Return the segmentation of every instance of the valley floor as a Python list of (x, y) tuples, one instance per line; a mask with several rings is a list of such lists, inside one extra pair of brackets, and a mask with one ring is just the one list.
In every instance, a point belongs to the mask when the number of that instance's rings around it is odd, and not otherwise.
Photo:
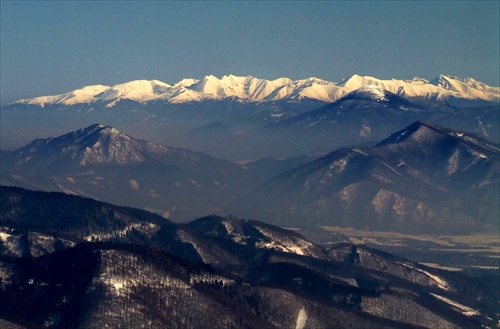
[(500, 271), (500, 235), (496, 234), (450, 235), (411, 235), (394, 232), (369, 231), (338, 227), (324, 226), (320, 230), (308, 231), (298, 230), (303, 234), (313, 240), (325, 245), (330, 245), (342, 241), (358, 244), (362, 244), (410, 259), (431, 267), (454, 271), (467, 270), (493, 270)]

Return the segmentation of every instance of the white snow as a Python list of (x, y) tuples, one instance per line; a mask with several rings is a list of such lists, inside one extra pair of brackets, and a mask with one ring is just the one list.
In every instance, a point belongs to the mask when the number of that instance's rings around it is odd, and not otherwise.
[(17, 257), (21, 257), (25, 251), (25, 248), (29, 247), (30, 254), (34, 257), (38, 257), (50, 252), (54, 252), (54, 245), (57, 240), (61, 242), (66, 246), (72, 246), (76, 243), (63, 239), (59, 239), (39, 233), (30, 231), (28, 234), (29, 245), (25, 246), (22, 241), (24, 234), (22, 233), (16, 233), (11, 229), (7, 227), (0, 227), (0, 243), (5, 248), (3, 252), (6, 255)]
[(87, 86), (64, 94), (51, 96), (46, 96), (36, 97), (31, 99), (21, 100), (17, 102), (30, 105), (38, 105), (43, 108), (47, 105), (57, 104), (66, 105), (72, 105), (84, 103), (89, 103), (95, 100), (95, 97), (104, 91), (109, 87), (101, 85), (95, 85), (91, 86)]
[(435, 281), (440, 288), (445, 290), (449, 290), (449, 286), (447, 282), (439, 277), (439, 276), (434, 275), (426, 271), (409, 265), (401, 262), (396, 262), (399, 264), (412, 269), (416, 271), (420, 272), (426, 275)]
[(305, 240), (300, 239), (291, 237), (278, 235), (271, 231), (263, 227), (259, 226), (254, 226), (257, 230), (268, 238), (269, 238), (270, 242), (264, 241), (260, 241), (255, 244), (257, 248), (269, 249), (273, 249), (288, 253), (291, 253), (299, 255), (304, 255), (309, 254), (308, 248), (313, 244)]
[(0, 241), (4, 242), (5, 241), (9, 238), (11, 237), (11, 235), (0, 231)]
[(120, 280), (114, 277), (111, 277), (109, 281), (110, 285), (112, 285), (118, 292), (124, 287), (125, 283), (125, 281), (124, 280)]
[(464, 315), (469, 316), (479, 315), (480, 313), (476, 310), (452, 300), (442, 296), (432, 293), (430, 293), (431, 295), (440, 300), (445, 302), (454, 307), (460, 310)]
[(141, 222), (137, 223), (132, 223), (121, 230), (115, 230), (112, 232), (105, 234), (91, 234), (83, 238), (86, 241), (105, 241), (112, 238), (117, 237), (123, 237), (127, 235), (131, 231), (135, 229), (148, 236), (151, 236), (159, 230), (159, 226), (153, 223)]
[(172, 85), (156, 80), (136, 80), (112, 86), (95, 85), (86, 87), (59, 95), (47, 96), (19, 100), (13, 104), (37, 105), (43, 107), (50, 105), (61, 105), (66, 106), (104, 102), (108, 108), (115, 106), (122, 100), (130, 100), (144, 104), (148, 102), (160, 100), (170, 103), (196, 102), (213, 99), (236, 99), (242, 101), (255, 102), (285, 100), (297, 101), (305, 98), (314, 99), (326, 102), (332, 102), (356, 90), (370, 93), (375, 99), (384, 100), (386, 91), (406, 97), (413, 97), (417, 96), (429, 99), (445, 99), (449, 97), (495, 101), (500, 101), (500, 87), (492, 87), (471, 78), (462, 79), (442, 75), (430, 81), (418, 78), (410, 80), (383, 80), (367, 76), (354, 75), (337, 83), (324, 80), (313, 77), (299, 80), (293, 80), (286, 78), (271, 80), (260, 79), (252, 76), (240, 76), (228, 75), (220, 78), (210, 75), (200, 80), (190, 78), (184, 79)]
[(287, 245), (285, 248), (293, 253), (300, 255), (304, 255), (304, 253), (303, 249), (297, 246), (291, 245)]
[(308, 315), (305, 309), (305, 307), (302, 307), (299, 312), (297, 317), (295, 329), (303, 329), (306, 327)]
[(366, 95), (370, 98), (377, 100), (387, 100), (386, 96), (383, 90), (382, 90), (378, 87), (374, 85), (363, 85), (355, 91), (358, 94)]
[(234, 230), (234, 226), (232, 221), (228, 220), (223, 220), (222, 223), (226, 229), (226, 230), (229, 235), (233, 235)]
[(303, 250), (299, 247), (291, 245), (285, 245), (275, 242), (277, 241), (267, 242), (261, 241), (256, 243), (256, 247), (258, 248), (265, 249), (274, 249), (282, 252), (291, 253), (299, 255), (303, 255), (305, 254)]
[(14, 255), (20, 256), (22, 253), (22, 249), (20, 248), (19, 241), (19, 236), (0, 231), (0, 241), (6, 250), (6, 252), (11, 254)]
[(352, 156), (347, 157), (349, 158), (342, 158), (338, 160), (331, 163), (329, 169), (329, 171), (331, 171), (335, 173), (336, 174), (338, 174), (344, 171), (347, 165), (348, 161)]

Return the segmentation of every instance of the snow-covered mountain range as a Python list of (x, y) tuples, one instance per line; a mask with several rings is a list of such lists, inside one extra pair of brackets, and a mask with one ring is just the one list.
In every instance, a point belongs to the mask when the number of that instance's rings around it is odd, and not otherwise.
[(122, 101), (132, 101), (144, 104), (151, 102), (164, 102), (173, 104), (211, 100), (234, 99), (246, 102), (286, 101), (299, 101), (305, 99), (318, 100), (324, 102), (333, 102), (353, 91), (368, 86), (374, 86), (378, 88), (407, 98), (418, 97), (434, 100), (459, 99), (469, 99), (500, 102), (500, 87), (493, 87), (472, 78), (460, 78), (442, 75), (430, 80), (419, 78), (414, 78), (410, 80), (383, 80), (372, 77), (355, 75), (339, 82), (332, 82), (312, 77), (307, 79), (293, 80), (286, 78), (281, 78), (274, 80), (267, 80), (249, 76), (243, 77), (231, 75), (227, 75), (220, 78), (210, 75), (200, 80), (196, 79), (184, 79), (172, 85), (156, 80), (137, 80), (111, 86), (97, 85), (88, 86), (59, 95), (45, 96), (19, 100), (10, 105), (30, 105), (44, 107), (53, 105), (64, 106), (72, 106), (82, 104), (104, 103), (106, 107), (110, 108)]

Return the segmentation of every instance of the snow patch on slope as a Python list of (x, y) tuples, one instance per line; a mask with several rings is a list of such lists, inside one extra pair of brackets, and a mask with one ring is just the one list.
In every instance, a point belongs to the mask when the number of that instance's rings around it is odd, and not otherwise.
[(306, 327), (308, 315), (305, 309), (305, 307), (302, 307), (299, 312), (297, 317), (295, 329), (305, 329)]
[(432, 293), (430, 293), (431, 295), (440, 300), (458, 309), (463, 314), (467, 316), (471, 316), (480, 315), (479, 311), (473, 309), (469, 307), (452, 300), (442, 296)]
[(148, 237), (152, 237), (154, 233), (156, 233), (159, 229), (159, 225), (153, 223), (143, 222), (137, 223), (132, 223), (120, 230), (115, 230), (111, 232), (105, 234), (101, 233), (98, 234), (94, 233), (88, 235), (83, 239), (88, 242), (95, 241), (103, 241), (110, 240), (114, 238), (122, 238), (127, 236), (127, 234), (135, 230), (139, 231)]
[(396, 262), (399, 264), (406, 267), (424, 274), (426, 275), (434, 281), (435, 281), (438, 286), (442, 289), (447, 290), (449, 290), (450, 287), (448, 283), (444, 280), (438, 276), (430, 273), (426, 271), (409, 265), (401, 262)]
[(261, 241), (255, 245), (259, 248), (275, 249), (283, 252), (296, 254), (299, 255), (310, 255), (308, 248), (312, 246), (312, 243), (298, 238), (291, 238), (287, 236), (278, 236), (272, 231), (260, 226), (255, 226), (256, 229), (271, 241)]
[(387, 101), (387, 99), (386, 95), (383, 90), (382, 90), (378, 87), (374, 85), (363, 85), (354, 92), (355, 93), (359, 96), (361, 96), (376, 100), (383, 101)]

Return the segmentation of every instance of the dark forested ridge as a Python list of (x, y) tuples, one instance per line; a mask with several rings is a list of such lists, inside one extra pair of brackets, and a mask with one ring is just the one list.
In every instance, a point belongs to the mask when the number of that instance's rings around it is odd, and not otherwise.
[(109, 327), (134, 328), (329, 328), (333, 327), (372, 328), (477, 328), (497, 326), (499, 317), (498, 291), (485, 283), (463, 274), (428, 268), (417, 263), (362, 246), (339, 244), (326, 248), (304, 239), (300, 234), (261, 222), (214, 216), (203, 217), (189, 223), (176, 224), (156, 215), (135, 209), (119, 207), (84, 198), (56, 193), (37, 192), (2, 186), (0, 194), (0, 327), (99, 328)]

